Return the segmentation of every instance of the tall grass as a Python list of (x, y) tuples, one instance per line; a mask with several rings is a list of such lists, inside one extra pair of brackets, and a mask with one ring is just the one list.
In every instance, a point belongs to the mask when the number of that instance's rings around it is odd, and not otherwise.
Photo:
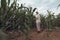
[[(32, 8), (32, 7), (26, 7), (22, 3), (20, 7), (19, 4), (16, 2), (17, 0), (14, 0), (14, 2), (10, 5), (10, 0), (8, 0), (8, 5), (6, 4), (6, 0), (1, 0), (1, 7), (0, 7), (0, 29), (5, 30), (5, 31), (8, 31), (8, 30), (14, 30), (15, 31), (15, 30), (19, 30), (22, 32), (26, 35), (26, 40), (30, 39), (28, 37), (29, 36), (29, 31), (33, 26), (32, 25), (33, 23), (35, 23), (35, 18), (34, 18), (33, 14), (35, 12), (36, 8)], [(51, 12), (49, 10), (46, 11), (48, 12), (47, 18), (46, 16), (41, 15), (41, 24), (44, 28), (48, 28), (48, 30), (52, 29), (54, 26), (60, 27), (60, 13), (58, 15), (55, 16), (54, 13), (51, 14)], [(10, 5), (10, 6), (9, 5)]]

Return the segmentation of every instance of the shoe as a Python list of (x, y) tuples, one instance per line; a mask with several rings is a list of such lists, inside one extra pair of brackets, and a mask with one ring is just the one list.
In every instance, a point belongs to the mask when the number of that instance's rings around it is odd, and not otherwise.
[(37, 33), (40, 33), (42, 31), (37, 31)]

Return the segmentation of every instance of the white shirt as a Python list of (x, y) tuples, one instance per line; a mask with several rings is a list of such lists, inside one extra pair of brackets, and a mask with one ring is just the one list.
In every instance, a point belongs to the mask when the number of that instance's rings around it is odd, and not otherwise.
[(35, 15), (36, 19), (36, 23), (40, 22), (40, 14), (37, 14)]

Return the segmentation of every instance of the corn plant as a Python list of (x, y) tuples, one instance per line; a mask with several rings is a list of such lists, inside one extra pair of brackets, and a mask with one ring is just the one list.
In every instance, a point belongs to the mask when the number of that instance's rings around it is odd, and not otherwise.
[[(0, 16), (0, 27), (1, 27), (1, 29), (8, 31), (8, 30), (16, 30), (18, 29), (26, 35), (26, 40), (30, 39), (28, 38), (28, 33), (30, 32), (28, 31), (29, 30), (30, 25), (32, 25), (31, 23), (32, 23), (33, 20), (32, 19), (33, 19), (33, 12), (36, 10), (36, 8), (32, 9), (27, 7), (24, 7), (22, 3), (20, 7), (19, 6), (17, 6), (16, 0), (14, 0), (14, 2), (9, 6), (10, 3), (10, 0), (8, 0), (8, 5), (6, 3), (5, 4), (3, 0), (1, 1), (1, 8), (0, 8), (1, 11), (0, 12), (1, 16)], [(6, 5), (4, 6), (4, 5)], [(6, 1), (6, 0), (5, 0)], [(3, 2), (3, 3), (2, 2)], [(5, 7), (6, 6), (6, 7)], [(27, 14), (26, 14), (27, 13)]]
[(52, 17), (51, 12), (47, 10), (48, 14), (46, 18), (46, 19), (48, 30), (52, 29)]

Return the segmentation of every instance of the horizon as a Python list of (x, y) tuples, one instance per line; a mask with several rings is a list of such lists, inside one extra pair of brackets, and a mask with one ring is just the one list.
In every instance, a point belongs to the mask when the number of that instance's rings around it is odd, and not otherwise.
[[(26, 0), (22, 1), (24, 0), (17, 0), (17, 3), (19, 3), (20, 6), (20, 4), (24, 4), (24, 6), (30, 7), (37, 8), (37, 11), (41, 14), (46, 15), (47, 14), (47, 10), (52, 11), (53, 14), (54, 12), (56, 16), (59, 12), (60, 14), (60, 6), (57, 10), (57, 6), (60, 4), (60, 0), (28, 0), (30, 1)], [(13, 1), (13, 0), (9, 0), (11, 1), (10, 5)], [(0, 0), (0, 1), (1, 1), (2, 0)], [(1, 4), (0, 3), (0, 5), (1, 5)]]
[[(56, 16), (59, 12), (60, 13), (59, 9), (60, 11), (60, 8), (57, 9), (57, 7), (60, 3), (60, 0), (28, 0), (30, 1), (26, 0), (22, 1), (24, 0), (17, 0), (17, 3), (22, 4), (23, 4), (28, 7), (30, 6), (34, 8), (38, 8), (37, 9), (40, 14), (46, 15), (47, 14), (47, 10), (49, 10), (56, 14)], [(12, 0), (11, 2), (13, 2)]]

